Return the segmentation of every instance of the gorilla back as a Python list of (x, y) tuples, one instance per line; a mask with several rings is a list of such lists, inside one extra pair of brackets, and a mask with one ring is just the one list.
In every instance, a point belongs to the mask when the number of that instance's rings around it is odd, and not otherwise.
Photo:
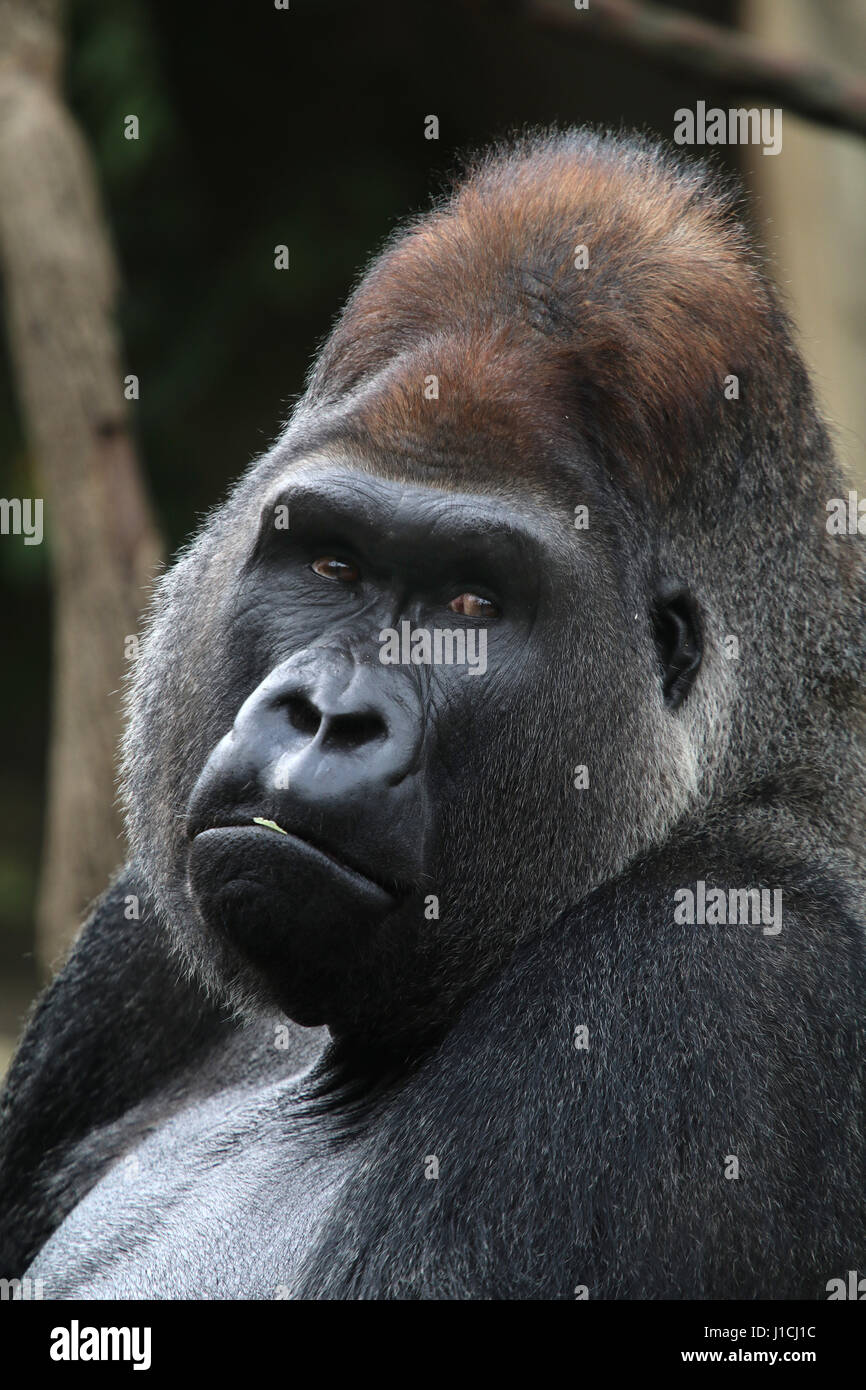
[(306, 393), (273, 448), (253, 465), (160, 584), (130, 697), (123, 777), (132, 856), (35, 1013), (7, 1084), (0, 1170), (6, 1276), (29, 1270), (53, 1297), (818, 1298), (848, 1269), (864, 1268), (863, 560), (860, 537), (827, 529), (828, 502), (847, 496), (787, 323), (723, 190), (647, 143), (577, 132), (526, 139), (483, 158), (445, 202), (396, 236), (358, 284), (312, 371)]

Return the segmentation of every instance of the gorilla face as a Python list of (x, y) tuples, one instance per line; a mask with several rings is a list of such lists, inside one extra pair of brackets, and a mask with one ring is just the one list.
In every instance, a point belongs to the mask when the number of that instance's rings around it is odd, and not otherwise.
[[(485, 738), (494, 739), (498, 705), (506, 688), (514, 707), (523, 684), (538, 689), (536, 623), (544, 623), (545, 545), (536, 523), (489, 497), (455, 497), (434, 488), (412, 487), (345, 468), (301, 469), (263, 509), (255, 542), (236, 590), (229, 626), (261, 678), (208, 758), (189, 800), (189, 879), (200, 915), (266, 979), (281, 1005), (300, 1022), (316, 1023), (342, 1015), (344, 989), (375, 988), (376, 977), (397, 955), (405, 961), (441, 910), (444, 807), (466, 797), (477, 769), (466, 734), (487, 724)], [(274, 524), (279, 516), (290, 518), (286, 530)], [(475, 857), (471, 839), (462, 854)]]
[[(666, 672), (695, 634), (689, 625), (659, 666), (659, 595), (642, 594), (639, 629), (623, 575), (611, 574), (601, 550), (574, 531), (571, 509), (530, 493), (518, 500), (374, 473), (367, 462), (326, 457), (283, 468), (250, 522), (245, 555), (221, 614), (219, 734), (200, 768), (187, 803), (182, 889), (206, 935), (181, 937), (185, 952), (223, 990), (275, 1004), (298, 1022), (400, 1038), (438, 1023), (513, 946), (605, 872), (610, 848), (598, 832), (601, 787), (635, 796), (602, 731), (617, 722), (650, 747), (653, 722), (669, 719), (664, 696)], [(588, 787), (575, 787), (575, 772), (594, 747)], [(616, 713), (585, 693), (620, 690)], [(660, 601), (668, 628), (675, 600)], [(627, 852), (627, 835), (618, 834), (618, 853)]]
[(359, 469), (329, 464), (298, 468), (266, 503), (228, 615), (231, 648), (243, 651), (256, 682), (205, 762), (188, 803), (189, 881), (200, 917), (264, 980), (280, 1006), (299, 1022), (340, 1024), (379, 998), (389, 1007), (397, 987), (415, 1010), (441, 983), (443, 952), (429, 947), (455, 909), (455, 890), (463, 877), (481, 893), (489, 892), (480, 838), (492, 818), (472, 803), (490, 796), (504, 727), (523, 720), (528, 752), (531, 709), (544, 683), (542, 634), (550, 627), (555, 576), (564, 564), (536, 516), (493, 497), (463, 495), (375, 476)]

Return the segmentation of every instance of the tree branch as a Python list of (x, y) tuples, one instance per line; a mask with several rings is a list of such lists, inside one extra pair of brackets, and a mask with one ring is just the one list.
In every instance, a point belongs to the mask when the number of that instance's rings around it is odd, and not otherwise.
[(589, 9), (575, 10), (573, 0), (524, 0), (519, 11), (539, 27), (624, 48), (673, 70), (705, 77), (737, 91), (749, 91), (764, 102), (774, 102), (795, 113), (829, 127), (866, 135), (866, 81), (854, 72), (796, 53), (782, 53), (751, 36), (651, 3), (641, 3), (637, 0), (589, 0)]

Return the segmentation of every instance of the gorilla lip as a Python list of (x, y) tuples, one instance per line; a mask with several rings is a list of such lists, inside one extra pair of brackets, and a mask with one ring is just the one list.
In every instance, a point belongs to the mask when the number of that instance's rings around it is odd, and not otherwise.
[(254, 834), (260, 839), (266, 832), (275, 848), (284, 851), (292, 847), (299, 848), (312, 858), (318, 860), (369, 895), (371, 889), (381, 897), (387, 898), (389, 906), (396, 902), (397, 886), (389, 887), (367, 872), (318, 842), (305, 835), (285, 829), (273, 821), (263, 822), (264, 818), (252, 819), (208, 826), (194, 832), (192, 839), (198, 840), (205, 836), (247, 833)]

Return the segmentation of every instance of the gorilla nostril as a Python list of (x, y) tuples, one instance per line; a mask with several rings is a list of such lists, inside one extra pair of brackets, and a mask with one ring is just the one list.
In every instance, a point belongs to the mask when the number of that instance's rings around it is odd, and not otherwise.
[(313, 736), (317, 733), (322, 721), (322, 717), (316, 708), (309, 700), (302, 696), (289, 696), (285, 702), (285, 706), (291, 725), (299, 732)]
[(356, 748), (375, 741), (383, 739), (387, 736), (387, 727), (382, 717), (374, 713), (336, 715), (330, 718), (324, 741), (345, 749)]
[(310, 699), (300, 694), (289, 695), (282, 703), (292, 727), (301, 734), (314, 738), (320, 731), (324, 719), (326, 724), (324, 742), (332, 746), (345, 749), (352, 749), (387, 737), (387, 726), (383, 718), (377, 713), (365, 712), (323, 715)]

